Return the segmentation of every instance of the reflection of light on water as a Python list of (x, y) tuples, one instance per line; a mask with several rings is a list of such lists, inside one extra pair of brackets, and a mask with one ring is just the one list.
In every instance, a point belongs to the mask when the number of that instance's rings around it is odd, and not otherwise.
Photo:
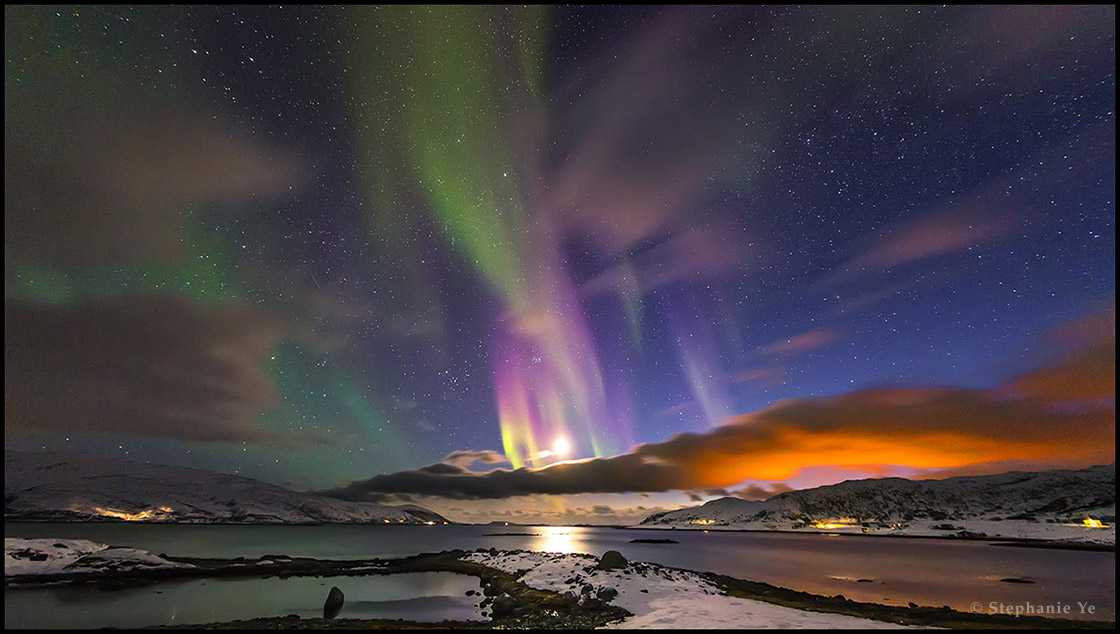
[(541, 533), (535, 540), (533, 549), (546, 552), (571, 553), (576, 552), (575, 541), (569, 527), (541, 527)]

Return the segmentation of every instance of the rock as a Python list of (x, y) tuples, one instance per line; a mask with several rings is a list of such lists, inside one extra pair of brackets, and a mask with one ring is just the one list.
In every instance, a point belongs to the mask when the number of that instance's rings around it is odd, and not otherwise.
[(911, 609), (915, 609), (919, 607), (916, 603), (912, 602), (910, 602), (909, 601), (908, 606)]
[(499, 618), (505, 616), (509, 616), (513, 614), (517, 608), (517, 603), (508, 593), (503, 593), (495, 599), (492, 605), (491, 612), (494, 618)]
[(56, 548), (68, 549), (67, 545), (63, 543), (54, 543), (52, 546)]
[(326, 619), (332, 619), (339, 614), (344, 604), (344, 594), (338, 587), (332, 586), (325, 601), (323, 609), (323, 617)]
[(611, 588), (601, 588), (597, 594), (597, 598), (602, 601), (607, 602), (617, 597), (618, 593), (617, 589)]
[(643, 593), (648, 593), (648, 589), (643, 588), (639, 590)]
[(679, 542), (675, 540), (671, 539), (634, 539), (629, 541), (630, 543), (653, 544), (678, 544)]
[(465, 592), (465, 596), (473, 596), (476, 594), (477, 594), (475, 590), (471, 589), (473, 590), (468, 590)]
[(1028, 578), (1009, 577), (1000, 579), (1000, 581), (1005, 583), (1022, 584), (1033, 584), (1036, 582)]
[(624, 568), (628, 565), (628, 561), (617, 551), (612, 550), (604, 553), (597, 566), (597, 569), (602, 570), (611, 570)]
[(580, 590), (580, 594), (590, 594), (594, 589), (591, 584), (584, 584)]

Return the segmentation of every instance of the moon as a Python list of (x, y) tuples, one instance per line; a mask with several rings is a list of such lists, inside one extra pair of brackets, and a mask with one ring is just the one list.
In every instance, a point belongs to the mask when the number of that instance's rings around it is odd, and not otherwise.
[(567, 456), (571, 454), (572, 448), (570, 442), (566, 437), (560, 436), (555, 439), (553, 446), (553, 454), (557, 456)]

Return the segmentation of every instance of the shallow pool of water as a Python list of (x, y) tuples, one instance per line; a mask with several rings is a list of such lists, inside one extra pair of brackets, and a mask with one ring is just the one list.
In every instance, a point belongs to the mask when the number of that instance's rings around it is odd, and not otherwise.
[(158, 625), (198, 624), (293, 614), (306, 618), (323, 616), (323, 604), (331, 587), (336, 586), (345, 594), (345, 603), (337, 618), (379, 618), (434, 622), (446, 620), (484, 620), (477, 605), (482, 596), (464, 596), (468, 590), (480, 591), (478, 578), (450, 573), (408, 573), (359, 577), (330, 577), (207, 579), (172, 581), (125, 589), (106, 590), (88, 586), (60, 586), (30, 589), (5, 589), (4, 628), (134, 628)]

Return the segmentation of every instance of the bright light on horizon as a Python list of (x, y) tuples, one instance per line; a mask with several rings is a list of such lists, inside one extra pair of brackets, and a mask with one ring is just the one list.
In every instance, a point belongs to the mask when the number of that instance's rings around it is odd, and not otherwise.
[(555, 439), (552, 451), (553, 454), (560, 457), (565, 457), (571, 454), (572, 448), (570, 442), (566, 437), (560, 436)]

